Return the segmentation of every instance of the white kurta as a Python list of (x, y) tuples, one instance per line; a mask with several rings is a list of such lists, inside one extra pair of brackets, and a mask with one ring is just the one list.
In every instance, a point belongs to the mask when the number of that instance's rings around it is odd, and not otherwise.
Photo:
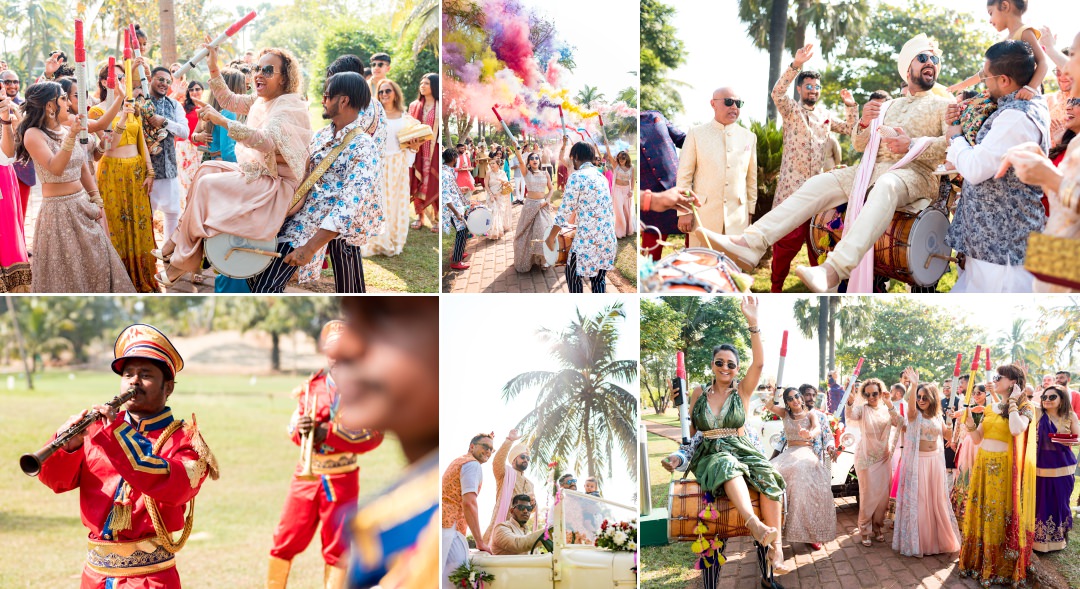
[[(736, 124), (727, 126), (713, 120), (691, 129), (687, 134), (680, 156), (677, 178), (678, 190), (692, 189), (703, 203), (699, 211), (701, 223), (707, 228), (722, 234), (739, 235), (749, 226), (750, 216), (755, 210), (757, 198), (757, 179), (756, 136), (753, 132)], [(695, 242), (687, 245), (703, 245)]]

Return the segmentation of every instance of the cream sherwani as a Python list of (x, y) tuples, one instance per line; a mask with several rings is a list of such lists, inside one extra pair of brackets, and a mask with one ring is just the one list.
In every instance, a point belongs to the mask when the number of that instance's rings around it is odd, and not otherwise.
[[(755, 211), (757, 199), (757, 181), (756, 134), (736, 124), (726, 125), (713, 120), (688, 131), (680, 156), (676, 187), (681, 191), (692, 189), (703, 203), (698, 213), (703, 226), (714, 231), (738, 236), (748, 227), (750, 215)], [(704, 246), (691, 234), (687, 246)]]
[[(514, 474), (514, 487), (512, 492), (509, 496), (512, 502), (513, 497), (520, 494), (525, 494), (530, 496), (532, 504), (536, 506), (536, 500), (533, 483), (521, 472), (511, 472), (513, 468), (512, 462), (519, 454), (511, 457), (509, 456), (514, 440), (506, 439), (492, 459), (493, 470), (496, 483), (496, 501), (491, 520), (483, 536), (485, 542), (490, 543), (493, 529), (498, 525), (510, 517), (509, 509), (500, 513), (500, 500), (508, 474)], [(509, 503), (506, 507), (510, 507)]]
[[(951, 100), (928, 91), (893, 100), (885, 115), (883, 126), (901, 127), (910, 138), (930, 137), (934, 139), (920, 155), (904, 167), (893, 171), (888, 170), (904, 156), (891, 152), (883, 143), (879, 148), (869, 191), (861, 213), (825, 263), (833, 267), (842, 280), (847, 278), (859, 261), (888, 227), (896, 210), (923, 198), (935, 198), (939, 179), (932, 172), (945, 158), (947, 125), (945, 115)], [(786, 200), (745, 231), (745, 238), (749, 246), (762, 252), (816, 214), (846, 203), (855, 181), (858, 167), (849, 167), (814, 176)], [(869, 129), (857, 125), (852, 143), (857, 150), (864, 151), (870, 138)]]

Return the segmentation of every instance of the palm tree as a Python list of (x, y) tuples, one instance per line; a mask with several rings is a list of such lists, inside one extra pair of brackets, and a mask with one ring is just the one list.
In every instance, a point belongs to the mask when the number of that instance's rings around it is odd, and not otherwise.
[(414, 25), (418, 27), (417, 34), (412, 47), (414, 54), (418, 54), (425, 46), (430, 47), (438, 55), (440, 48), (439, 38), (440, 28), (440, 0), (403, 0), (393, 19), (394, 26), (398, 28), (400, 34), (403, 38)]
[(160, 32), (161, 59), (162, 63), (169, 64), (173, 63), (177, 61), (176, 56), (177, 51), (176, 44), (176, 25), (174, 4), (174, 0), (158, 0)]
[(1033, 339), (1027, 328), (1027, 319), (1015, 318), (1009, 330), (1001, 333), (996, 342), (996, 346), (1003, 351), (1011, 362), (1026, 362), (1036, 367), (1042, 363), (1038, 358), (1031, 343)]
[(590, 86), (586, 84), (583, 89), (578, 92), (576, 97), (579, 102), (587, 108), (591, 108), (594, 101), (602, 101), (604, 98), (604, 94), (599, 91), (597, 87)]
[(793, 309), (799, 331), (808, 339), (817, 336), (819, 347), (819, 380), (824, 382), (828, 369), (835, 369), (835, 355), (838, 325), (841, 334), (847, 338), (858, 338), (865, 337), (873, 316), (873, 304), (853, 297), (838, 297), (820, 296), (815, 299), (810, 298), (800, 299), (795, 302)]
[(1068, 366), (1072, 366), (1077, 352), (1080, 351), (1080, 331), (1076, 327), (1080, 322), (1080, 299), (1070, 297), (1062, 299), (1066, 304), (1042, 309), (1039, 324), (1041, 336), (1046, 342), (1047, 350), (1055, 359), (1066, 360)]
[[(784, 48), (793, 51), (805, 45), (806, 33), (812, 27), (820, 43), (820, 51), (823, 57), (829, 57), (838, 46), (839, 41), (846, 40), (850, 45), (866, 34), (870, 8), (869, 0), (739, 0), (739, 18), (746, 25), (747, 35), (758, 49), (767, 50), (770, 56), (769, 91), (780, 77)], [(766, 120), (774, 120), (776, 116), (775, 106), (770, 99)]]
[(550, 354), (560, 367), (555, 371), (529, 371), (513, 377), (501, 388), (504, 401), (512, 400), (525, 391), (539, 390), (535, 406), (519, 423), (517, 427), (534, 433), (531, 445), (536, 465), (545, 465), (558, 456), (587, 467), (588, 472), (602, 483), (604, 472), (612, 469), (612, 451), (616, 446), (634, 477), (637, 472), (635, 456), (637, 398), (616, 382), (631, 383), (637, 376), (637, 360), (615, 359), (615, 345), (618, 338), (617, 321), (626, 318), (620, 301), (591, 316), (586, 316), (577, 310), (576, 318), (559, 331), (542, 328), (536, 334), (550, 346)]

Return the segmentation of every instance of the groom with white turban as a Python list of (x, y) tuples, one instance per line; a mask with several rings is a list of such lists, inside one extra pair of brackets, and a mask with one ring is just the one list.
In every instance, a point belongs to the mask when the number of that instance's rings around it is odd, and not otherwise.
[(947, 122), (946, 111), (954, 99), (935, 89), (941, 63), (941, 54), (936, 42), (920, 34), (905, 44), (897, 60), (898, 73), (910, 84), (912, 95), (883, 103), (872, 101), (866, 104), (853, 138), (853, 146), (863, 153), (863, 162), (857, 167), (840, 169), (814, 176), (786, 200), (747, 229), (742, 236), (723, 236), (699, 227), (694, 231), (707, 235), (714, 248), (725, 251), (744, 269), (754, 268), (769, 246), (818, 213), (848, 203), (843, 238), (823, 264), (814, 268), (799, 266), (794, 273), (814, 292), (835, 292), (840, 280), (850, 279), (848, 292), (871, 292), (873, 272), (873, 245), (888, 227), (896, 210), (937, 194), (938, 181), (932, 171), (945, 159)]
[(530, 458), (526, 444), (518, 441), (521, 437), (520, 431), (512, 429), (492, 460), (492, 466), (496, 483), (496, 502), (492, 518), (483, 536), (484, 542), (490, 545), (493, 528), (508, 518), (513, 498), (518, 495), (529, 495), (532, 505), (536, 505), (533, 483), (526, 478), (524, 474), (529, 465)]

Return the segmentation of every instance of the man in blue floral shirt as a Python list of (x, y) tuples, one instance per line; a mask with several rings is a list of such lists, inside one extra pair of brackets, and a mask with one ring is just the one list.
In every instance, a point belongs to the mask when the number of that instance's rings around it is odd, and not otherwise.
[(324, 256), (329, 255), (334, 274), (336, 293), (362, 293), (366, 291), (360, 249), (369, 237), (380, 234), (383, 224), (383, 207), (378, 194), (377, 185), (382, 154), (375, 140), (366, 132), (357, 116), (369, 107), (372, 97), (363, 77), (353, 72), (341, 72), (327, 79), (323, 96), (324, 118), (332, 122), (315, 135), (310, 144), (309, 173), (351, 134), (351, 139), (326, 171), (314, 184), (301, 210), (287, 218), (278, 235), (278, 251), (282, 257), (273, 261), (265, 271), (247, 280), (253, 293), (282, 293), (288, 280), (300, 269), (300, 281), (305, 282), (319, 278)]

